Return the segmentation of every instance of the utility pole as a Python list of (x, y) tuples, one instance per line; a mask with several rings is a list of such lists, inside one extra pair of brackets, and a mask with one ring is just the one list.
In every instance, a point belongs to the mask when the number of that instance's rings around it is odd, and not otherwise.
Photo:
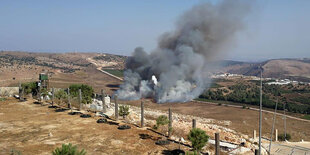
[(262, 68), (260, 65), (260, 102), (259, 117), (259, 155), (261, 155), (261, 144), (262, 128)]
[(273, 120), (272, 128), (271, 133), (270, 139), (269, 150), (269, 154), (271, 154), (271, 148), (272, 142), (272, 138), (274, 130), (275, 123), (276, 117), (277, 108), (278, 102), (278, 98), (277, 100), (274, 113)]

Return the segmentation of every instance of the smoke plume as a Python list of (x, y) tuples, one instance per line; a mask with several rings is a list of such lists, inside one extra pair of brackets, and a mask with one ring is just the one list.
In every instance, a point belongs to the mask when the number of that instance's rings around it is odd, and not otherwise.
[(183, 102), (191, 100), (200, 95), (208, 86), (210, 82), (209, 74), (215, 68), (214, 61), (218, 55), (223, 54), (232, 44), (236, 33), (244, 28), (244, 19), (250, 10), (250, 4), (244, 1), (231, 1), (227, 0), (216, 4), (207, 3), (198, 5), (184, 13), (176, 23), (176, 27), (174, 31), (165, 33), (159, 39), (158, 47), (149, 54), (140, 47), (135, 48), (132, 56), (126, 62), (126, 70), (124, 73), (124, 81), (117, 93), (119, 99), (132, 100), (149, 97), (154, 98), (158, 103), (171, 102)]

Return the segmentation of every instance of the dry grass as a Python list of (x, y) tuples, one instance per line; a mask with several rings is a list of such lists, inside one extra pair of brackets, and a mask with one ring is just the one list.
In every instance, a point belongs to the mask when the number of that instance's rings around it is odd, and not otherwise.
[[(85, 118), (81, 118), (78, 116), (67, 115), (68, 111), (62, 112), (56, 112), (52, 109), (37, 104), (33, 104), (31, 101), (22, 103), (19, 103), (17, 100), (11, 99), (0, 103), (0, 134), (0, 154), (8, 154), (12, 149), (21, 151), (24, 154), (50, 154), (52, 150), (60, 146), (64, 143), (71, 143), (85, 149), (88, 154), (155, 154), (174, 149), (180, 147), (176, 144), (173, 144), (163, 147), (156, 145), (154, 140), (150, 139), (141, 140), (139, 134), (146, 134), (151, 135), (155, 139), (159, 139), (160, 136), (149, 131), (132, 126), (132, 129), (128, 130), (117, 130), (117, 125), (97, 124), (96, 121), (99, 117)], [(182, 145), (181, 149), (186, 149)], [(48, 135), (52, 132), (52, 136)]]

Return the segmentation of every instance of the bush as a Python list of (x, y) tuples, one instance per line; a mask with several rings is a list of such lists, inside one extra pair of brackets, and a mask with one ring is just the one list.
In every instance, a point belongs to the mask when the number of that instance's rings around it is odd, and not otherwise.
[(66, 92), (62, 89), (60, 90), (55, 93), (55, 97), (62, 103), (63, 100), (68, 98), (66, 97), (68, 96)]
[(30, 94), (30, 92), (33, 96), (34, 95), (38, 92), (36, 92), (37, 90), (37, 86), (36, 82), (27, 82), (29, 83), (24, 83), (21, 85), (24, 90), (25, 95), (26, 94)]
[(201, 149), (205, 146), (208, 141), (209, 137), (204, 130), (197, 128), (195, 128), (191, 130), (188, 136), (188, 139), (192, 142), (192, 146), (196, 152), (197, 150), (199, 153)]
[(73, 146), (70, 142), (69, 144), (63, 144), (61, 148), (57, 148), (51, 153), (54, 155), (86, 155), (86, 151), (83, 149), (80, 151), (78, 151), (77, 146)]
[(21, 151), (13, 149), (12, 149), (10, 153), (10, 155), (22, 155)]
[(186, 155), (198, 155), (197, 152), (198, 151), (188, 151), (187, 150)]
[(291, 135), (287, 133), (286, 135), (286, 139), (285, 136), (285, 134), (279, 134), (278, 137), (279, 142), (280, 141), (284, 141), (286, 140), (284, 139), (289, 140), (291, 139)]
[(157, 129), (162, 125), (167, 125), (169, 122), (168, 117), (164, 115), (160, 115), (156, 120), (156, 126), (155, 124), (154, 128)]
[(119, 115), (123, 117), (125, 119), (128, 114), (129, 116), (130, 111), (129, 113), (129, 106), (120, 106), (119, 109)]
[(244, 105), (243, 104), (242, 109), (246, 109), (246, 106)]

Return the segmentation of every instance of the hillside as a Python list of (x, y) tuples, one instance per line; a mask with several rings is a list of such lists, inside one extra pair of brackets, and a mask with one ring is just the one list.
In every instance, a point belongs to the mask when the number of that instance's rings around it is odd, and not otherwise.
[(0, 86), (17, 86), (19, 82), (37, 81), (39, 73), (48, 73), (50, 80), (50, 87), (58, 87), (65, 88), (74, 83), (86, 83), (94, 87), (95, 91), (99, 91), (103, 88), (107, 88), (107, 93), (112, 93), (115, 88), (109, 87), (105, 85), (105, 82), (109, 81), (110, 84), (119, 84), (119, 80), (114, 79), (103, 73), (97, 70), (98, 66), (95, 64), (100, 64), (100, 66), (104, 66), (110, 70), (117, 69), (123, 69), (123, 65), (126, 57), (111, 54), (95, 53), (34, 53), (26, 52), (4, 51), (0, 51)]
[(225, 64), (221, 71), (235, 74), (239, 74), (251, 76), (259, 76), (259, 66), (262, 65), (263, 71), (263, 77), (278, 78), (283, 78), (281, 79), (287, 78), (293, 80), (303, 81), (306, 82), (310, 82), (310, 59), (304, 58), (306, 59), (279, 59), (269, 60), (259, 63), (244, 63), (246, 62), (232, 63), (226, 65)]

